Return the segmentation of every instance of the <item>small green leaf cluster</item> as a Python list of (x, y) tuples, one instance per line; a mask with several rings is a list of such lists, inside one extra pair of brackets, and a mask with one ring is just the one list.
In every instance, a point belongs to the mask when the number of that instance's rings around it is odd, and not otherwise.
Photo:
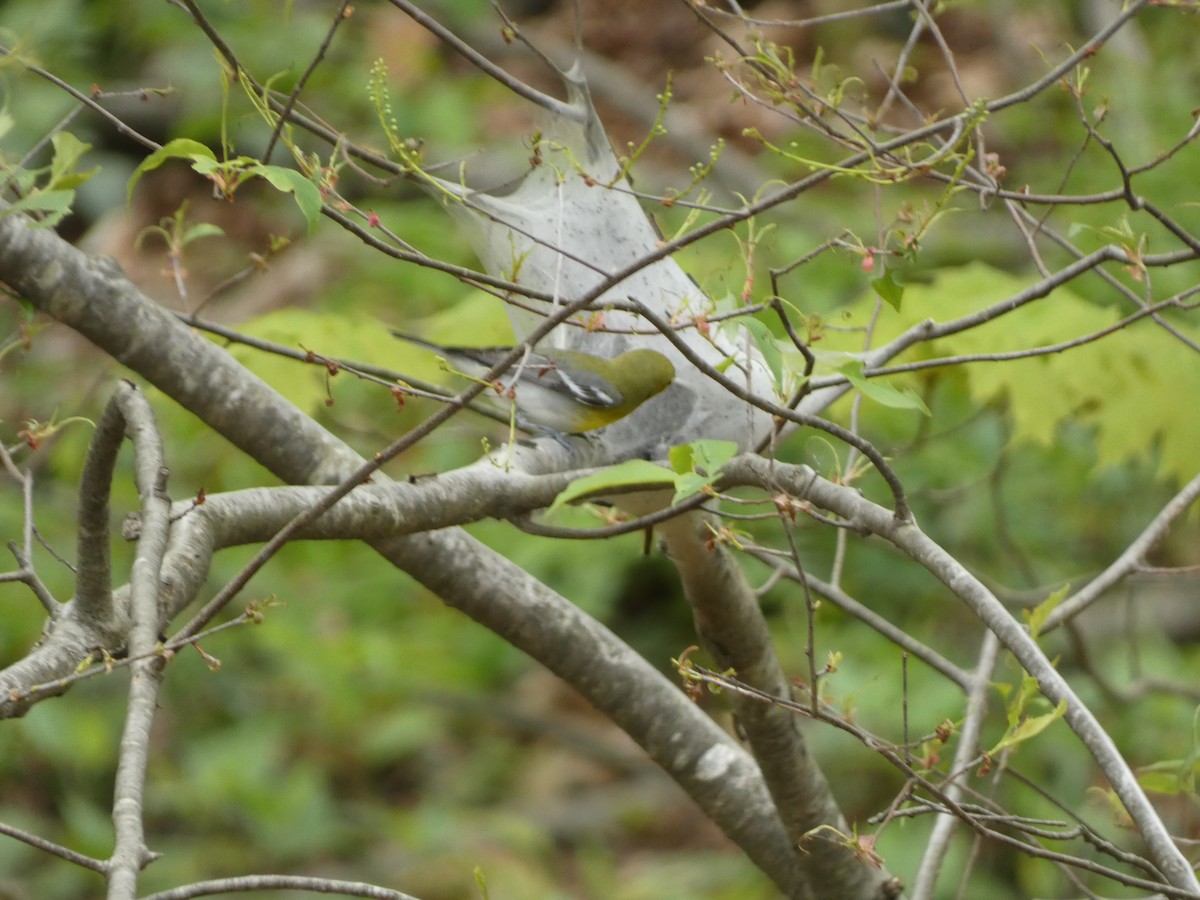
[[(54, 228), (70, 211), (75, 199), (75, 189), (96, 174), (98, 166), (81, 172), (77, 167), (82, 156), (90, 149), (90, 145), (83, 142), (68, 132), (58, 131), (51, 136), (53, 155), (48, 166), (37, 168), (27, 168), (9, 165), (0, 157), (0, 168), (18, 196), (10, 204), (4, 215), (20, 212), (31, 215), (41, 227)], [(0, 137), (10, 129), (13, 123), (7, 112), (0, 112)]]
[(209, 147), (193, 139), (179, 138), (171, 141), (145, 158), (136, 168), (128, 183), (127, 199), (132, 200), (134, 189), (143, 175), (158, 168), (172, 158), (189, 162), (193, 170), (210, 180), (217, 191), (226, 198), (231, 198), (239, 186), (251, 178), (261, 177), (283, 193), (292, 193), (308, 224), (310, 232), (314, 231), (319, 220), (322, 198), (320, 191), (314, 182), (296, 170), (279, 166), (262, 164), (252, 157), (241, 156), (221, 161)]

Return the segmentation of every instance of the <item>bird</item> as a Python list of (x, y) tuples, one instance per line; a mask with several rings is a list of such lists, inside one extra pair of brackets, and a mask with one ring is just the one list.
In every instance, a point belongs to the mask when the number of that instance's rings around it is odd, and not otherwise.
[[(576, 435), (599, 429), (623, 418), (669, 386), (675, 378), (675, 367), (662, 353), (648, 348), (631, 349), (611, 359), (580, 351), (556, 349), (529, 350), (512, 365), (500, 383), (515, 403), (517, 424), (524, 430), (559, 435)], [(401, 331), (391, 330), (393, 337), (428, 349), (464, 374), (477, 377), (488, 372), (513, 351), (513, 347), (457, 347), (445, 346)]]

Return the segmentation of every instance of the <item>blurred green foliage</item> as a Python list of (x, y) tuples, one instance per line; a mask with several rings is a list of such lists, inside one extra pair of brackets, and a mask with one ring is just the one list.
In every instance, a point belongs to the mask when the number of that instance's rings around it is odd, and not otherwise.
[[(492, 897), (773, 897), (765, 879), (724, 843), (663, 777), (646, 771), (579, 701), (498, 638), (465, 620), (356, 544), (291, 546), (246, 589), (241, 602), (277, 597), (264, 622), (204, 642), (220, 670), (189, 652), (171, 664), (155, 733), (147, 803), (151, 848), (165, 854), (145, 872), (145, 890), (246, 871), (291, 871), (377, 881), (427, 898), (478, 898), (477, 866)], [(1148, 321), (1081, 351), (1015, 364), (988, 363), (893, 377), (922, 396), (933, 416), (863, 403), (860, 429), (894, 459), (923, 527), (1007, 597), (1083, 580), (1117, 555), (1194, 467), (1196, 416), (1179, 414), (1180, 397), (1196, 397), (1194, 362)], [(197, 243), (184, 260), (197, 279), (220, 280), (279, 234), (293, 242), (269, 267), (279, 271), (319, 258), (317, 290), (285, 289), (266, 310), (246, 295), (213, 308), (251, 335), (409, 372), (386, 327), (418, 323), (485, 343), (484, 298), (439, 273), (387, 259), (327, 224), (311, 241), (285, 203), (259, 192), (238, 200), (250, 234)], [(0, 40), (77, 87), (132, 92), (118, 113), (158, 141), (183, 135), (219, 147), (223, 116), (237, 153), (261, 151), (267, 132), (235, 91), (224, 113), (214, 50), (171, 3), (7, 0), (0, 14)], [(524, 121), (515, 100), (386, 11), (363, 6), (343, 27), (303, 98), (357, 141), (383, 146), (365, 90), (372, 59), (391, 59), (398, 124), (446, 159), (489, 144), (495, 122)], [(111, 779), (124, 700), (124, 678), (98, 678), (0, 728), (0, 819), (88, 853), (109, 852)], [(690, 642), (690, 622), (669, 565), (633, 535), (596, 545), (531, 538), (501, 523), (481, 523), (470, 531), (616, 630), (662, 669)], [(774, 214), (753, 256), (723, 233), (679, 256), (712, 296), (767, 295), (770, 272), (847, 228), (869, 245), (935, 204), (943, 187), (914, 183), (887, 188), (838, 177)], [(886, 261), (906, 290), (900, 310), (880, 312), (878, 338), (928, 317), (945, 320), (1017, 292), (1029, 281), (1028, 254), (1001, 210), (962, 195), (910, 258)], [(1195, 22), (1169, 10), (1149, 10), (1131, 30), (1149, 56), (1120, 47), (1089, 60), (1087, 109), (1107, 103), (1105, 126), (1137, 164), (1168, 148), (1188, 129), (1195, 97), (1170, 87), (1196, 83)], [(16, 302), (0, 302), (0, 336), (33, 328), (31, 347), (0, 360), (0, 438), (10, 445), (25, 421), (97, 416), (121, 369), (60, 328), (31, 320)], [(983, 128), (1014, 186), (1087, 194), (1114, 187), (1112, 159), (1085, 136), (1066, 91), (997, 113)], [(851, 542), (845, 563), (846, 590), (963, 665), (971, 663), (982, 633), (928, 575), (872, 542)], [(366, 454), (422, 419), (429, 401), (396, 402), (379, 386), (234, 346), (236, 358)], [(827, 603), (816, 610), (816, 658), (843, 657), (823, 688), (837, 708), (897, 741), (901, 652)], [(247, 67), (283, 89), (295, 81), (328, 28), (329, 11), (309, 3), (202, 4)], [(822, 349), (857, 350), (875, 302), (858, 254), (831, 251), (778, 281), (785, 300), (823, 328)], [(176, 497), (274, 483), (274, 478), (154, 391)], [(991, 327), (945, 340), (936, 349), (959, 354), (1059, 340), (1115, 321), (1110, 292), (1086, 280)], [(1097, 686), (1083, 689), (1136, 764), (1187, 756), (1191, 748), (1189, 703), (1159, 695), (1129, 705)], [(49, 548), (73, 558), (74, 489), (90, 428), (74, 423), (22, 460), (36, 472), (36, 523)], [(899, 782), (874, 754), (832, 729), (808, 729), (810, 741), (850, 819), (860, 821), (887, 806)], [(472, 258), (440, 210), (405, 187), (380, 189), (347, 177), (343, 189), (428, 255), (469, 266)], [(83, 115), (70, 126), (102, 173), (80, 189), (78, 230), (100, 231), (106, 215), (124, 207), (124, 180), (141, 159), (98, 119)], [(1142, 671), (1194, 682), (1200, 666), (1194, 646), (1143, 625), (1136, 653), (1117, 624), (1094, 644), (1092, 665), (1119, 681)], [(17, 127), (0, 136), (0, 153), (18, 161), (73, 105), (60, 89), (10, 63), (2, 70), (5, 109)], [(0, 893), (51, 898), (97, 895), (99, 880), (10, 840), (0, 840)], [(1107, 814), (1085, 798), (1095, 773), (1064, 764), (1074, 740), (1058, 725), (1014, 753), (1012, 764), (1103, 825)], [(391, 466), (396, 476), (440, 470), (475, 459), (483, 433), (498, 441), (504, 428), (466, 414)], [(1062, 877), (1018, 856), (993, 849), (977, 866), (970, 897), (1059, 896)], [(910, 732), (923, 735), (961, 712), (961, 695), (916, 661), (908, 664)], [(785, 667), (806, 678), (804, 596), (783, 583), (764, 596)], [(23, 590), (4, 584), (0, 661), (16, 660), (37, 638), (43, 617)], [(1200, 210), (1180, 188), (1179, 172), (1195, 171), (1195, 147), (1185, 148), (1179, 165), (1139, 176), (1138, 188), (1195, 232)], [(1050, 221), (1091, 249), (1123, 225), (1108, 204), (1057, 211)], [(894, 873), (910, 878), (928, 830), (921, 822), (887, 826), (877, 847)], [(853, 71), (862, 29), (832, 24), (817, 29), (830, 80)], [(827, 574), (837, 551), (832, 530), (802, 522), (795, 534), (807, 568)], [(846, 452), (803, 432), (787, 440), (779, 455), (835, 471)], [(1084, 5), (1024, 3), (1077, 43), (1087, 31), (1072, 19)], [(1195, 563), (1193, 518), (1155, 552), (1161, 564)], [(0, 536), (20, 535), (20, 495), (8, 479), (0, 482)], [(71, 571), (39, 547), (37, 569), (59, 598), (71, 596)], [(1194, 285), (1196, 263), (1153, 273), (1156, 292)], [(114, 518), (135, 506), (127, 459), (114, 486)], [(220, 555), (210, 579), (214, 591), (249, 557), (243, 549)], [(870, 41), (903, 40), (908, 20), (879, 20)], [(1046, 639), (1073, 675), (1082, 674), (1066, 637)], [(1060, 816), (1003, 781), (997, 797)], [(482, 1), (445, 7), (461, 23), (486, 11)], [(795, 133), (803, 152), (835, 153), (805, 131)], [(937, 61), (922, 44), (911, 62), (918, 73)], [(796, 178), (780, 161), (759, 157), (766, 172)], [(1004, 732), (1000, 701), (984, 744)], [(653, 209), (668, 227), (685, 215), (679, 209)], [(778, 531), (773, 523), (746, 527), (765, 542)], [(1149, 227), (1141, 213), (1129, 218), (1132, 240)], [(115, 548), (117, 572), (128, 569), (129, 548)], [(881, 498), (882, 486), (868, 473), (859, 484)], [(192, 199), (200, 219), (218, 204)], [(762, 565), (746, 561), (752, 579), (766, 580)], [(146, 271), (167, 267), (160, 247)], [(832, 411), (848, 421), (851, 399)], [(195, 306), (165, 292), (165, 304)]]

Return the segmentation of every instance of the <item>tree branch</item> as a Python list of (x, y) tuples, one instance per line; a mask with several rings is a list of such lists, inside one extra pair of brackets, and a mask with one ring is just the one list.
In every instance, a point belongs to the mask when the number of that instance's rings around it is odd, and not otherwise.
[(131, 900), (136, 896), (138, 873), (154, 856), (146, 846), (142, 811), (152, 725), (166, 660), (151, 652), (158, 641), (160, 581), (170, 527), (170, 503), (166, 493), (166, 477), (161, 440), (148, 402), (131, 384), (122, 383), (103, 416), (107, 420), (113, 410), (122, 432), (130, 434), (135, 450), (135, 480), (138, 487), (142, 526), (132, 567), (131, 594), (131, 626), (127, 641), (130, 653), (138, 657), (132, 668), (125, 726), (121, 737), (112, 813), (116, 840), (110, 863), (108, 897), (112, 900)]

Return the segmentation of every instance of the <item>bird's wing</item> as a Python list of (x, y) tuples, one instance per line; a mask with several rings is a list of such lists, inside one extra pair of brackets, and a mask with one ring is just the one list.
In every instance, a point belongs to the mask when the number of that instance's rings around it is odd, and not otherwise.
[(576, 369), (568, 372), (550, 362), (550, 368), (543, 373), (540, 369), (532, 374), (539, 382), (553, 388), (562, 388), (581, 404), (595, 408), (610, 408), (619, 405), (623, 398), (619, 391), (605, 379), (590, 372)]

